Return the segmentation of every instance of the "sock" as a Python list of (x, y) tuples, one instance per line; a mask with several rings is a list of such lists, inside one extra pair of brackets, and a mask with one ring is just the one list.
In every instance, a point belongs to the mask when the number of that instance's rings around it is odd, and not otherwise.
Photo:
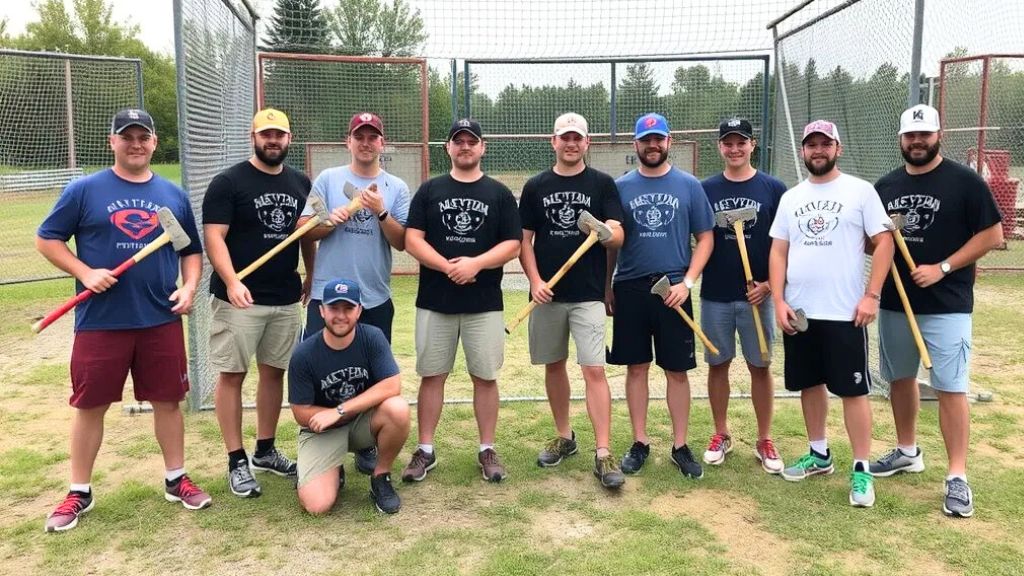
[(596, 449), (596, 454), (598, 458), (603, 458), (611, 455), (610, 449), (606, 448), (602, 448), (600, 447)]
[(914, 457), (918, 455), (918, 448), (916, 444), (906, 446), (897, 444), (897, 447), (904, 456), (910, 457)]
[(239, 449), (228, 453), (228, 458), (229, 470), (233, 470), (238, 466), (248, 463), (248, 458), (243, 447)]
[(81, 484), (75, 483), (70, 483), (69, 491), (78, 492), (91, 495), (91, 483), (85, 483)]
[(958, 478), (964, 481), (964, 482), (968, 481), (965, 474), (949, 474), (946, 478), (947, 482), (952, 480)]
[(185, 467), (165, 471), (165, 481), (167, 485), (171, 485), (178, 481), (181, 477), (185, 475)]
[(813, 440), (809, 442), (811, 451), (817, 455), (826, 458), (829, 456), (828, 443), (827, 439), (822, 439), (820, 440)]
[(482, 452), (488, 449), (494, 449), (494, 445), (492, 444), (487, 444), (481, 443), (479, 446), (479, 452)]
[(257, 440), (254, 456), (259, 457), (265, 456), (269, 452), (274, 449), (275, 441), (275, 437), (272, 437), (264, 439), (257, 439)]
[(418, 449), (429, 455), (434, 454), (434, 448), (433, 444), (418, 444)]
[(854, 460), (854, 471), (863, 472), (868, 472), (869, 468), (868, 461), (866, 460)]

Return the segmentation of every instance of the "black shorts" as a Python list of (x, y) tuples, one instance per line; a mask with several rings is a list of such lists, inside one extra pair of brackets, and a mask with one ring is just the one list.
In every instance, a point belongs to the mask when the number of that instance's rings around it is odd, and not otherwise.
[[(658, 366), (667, 371), (681, 372), (696, 368), (694, 333), (674, 309), (667, 307), (661, 297), (650, 293), (650, 289), (661, 275), (613, 283), (614, 304), (612, 348), (607, 351), (606, 359), (609, 364), (620, 365), (632, 365), (650, 363), (654, 357)], [(692, 302), (690, 297), (681, 306), (692, 317)], [(652, 358), (651, 340), (653, 335), (654, 353)]]
[(867, 360), (867, 328), (856, 327), (852, 321), (834, 321), (809, 319), (807, 331), (793, 335), (783, 335), (785, 355), (784, 377), (786, 390), (799, 391), (825, 383), (829, 392), (840, 397), (854, 397), (869, 394), (871, 383)]
[[(359, 323), (375, 326), (383, 331), (389, 343), (391, 342), (393, 318), (395, 310), (392, 299), (389, 299), (382, 304), (372, 308), (364, 308), (360, 316)], [(312, 334), (317, 333), (324, 328), (324, 322), (319, 310), (321, 300), (309, 300), (306, 311), (306, 321), (302, 336), (303, 340)]]

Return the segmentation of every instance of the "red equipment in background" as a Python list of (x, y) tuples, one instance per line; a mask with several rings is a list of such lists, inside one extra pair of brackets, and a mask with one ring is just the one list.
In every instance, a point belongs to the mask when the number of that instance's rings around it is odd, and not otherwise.
[(1017, 201), (1020, 184), (1020, 179), (1010, 177), (1011, 156), (1009, 151), (986, 149), (982, 158), (982, 164), (979, 170), (977, 149), (972, 148), (967, 151), (968, 165), (979, 172), (984, 180), (988, 183), (1002, 216), (1003, 235), (1006, 240), (1020, 236), (1016, 233), (1017, 215)]

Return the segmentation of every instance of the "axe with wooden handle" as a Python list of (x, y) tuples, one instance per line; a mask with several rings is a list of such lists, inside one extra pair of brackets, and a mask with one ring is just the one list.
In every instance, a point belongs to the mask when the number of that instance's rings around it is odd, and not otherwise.
[[(894, 261), (891, 266), (891, 274), (902, 304), (923, 365), (928, 369), (932, 368), (932, 363), (907, 295), (897, 268)], [(890, 214), (891, 222), (885, 225), (892, 232), (895, 242), (903, 256), (911, 272), (917, 269), (900, 230), (906, 225), (906, 217), (902, 214)]]
[[(347, 181), (343, 187), (343, 192), (350, 201), (346, 207), (350, 215), (364, 207), (362, 200), (360, 197), (361, 190)], [(377, 184), (374, 182), (369, 185), (366, 190), (377, 191)]]
[[(695, 322), (685, 311), (681, 306), (678, 305), (674, 308), (686, 323), (700, 339), (706, 348), (711, 351), (714, 355), (718, 355), (719, 351)], [(662, 276), (651, 288), (651, 293), (659, 296), (664, 299), (669, 293), (671, 286), (671, 282), (667, 276)]]
[(916, 265), (910, 253), (907, 245), (901, 231), (906, 226), (906, 217), (901, 214), (890, 214), (891, 222), (884, 225), (892, 232), (896, 244), (903, 256), (911, 272), (916, 271)]
[[(746, 282), (748, 289), (753, 287), (753, 279), (747, 250), (745, 242), (744, 227), (744, 222), (756, 220), (757, 213), (754, 207), (744, 207), (737, 209), (719, 212), (715, 213), (716, 222), (719, 227), (733, 230), (736, 236)], [(759, 311), (759, 305), (753, 305), (752, 310), (762, 362), (768, 360), (768, 352), (766, 338)]]
[(311, 194), (309, 197), (309, 204), (313, 209), (315, 213), (305, 224), (297, 229), (290, 235), (253, 262), (240, 271), (236, 275), (239, 280), (243, 279), (260, 267), (285, 248), (321, 223), (329, 224), (330, 222), (327, 210), (319, 196)]

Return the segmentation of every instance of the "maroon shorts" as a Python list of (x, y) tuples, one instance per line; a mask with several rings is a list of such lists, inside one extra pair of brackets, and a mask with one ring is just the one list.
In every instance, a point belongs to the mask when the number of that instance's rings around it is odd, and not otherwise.
[(100, 406), (121, 400), (127, 375), (131, 371), (134, 387), (134, 395), (137, 401), (181, 402), (189, 388), (187, 365), (181, 320), (145, 329), (81, 331), (75, 334), (70, 366), (72, 385), (72, 392), (69, 402), (73, 407), (86, 409)]

